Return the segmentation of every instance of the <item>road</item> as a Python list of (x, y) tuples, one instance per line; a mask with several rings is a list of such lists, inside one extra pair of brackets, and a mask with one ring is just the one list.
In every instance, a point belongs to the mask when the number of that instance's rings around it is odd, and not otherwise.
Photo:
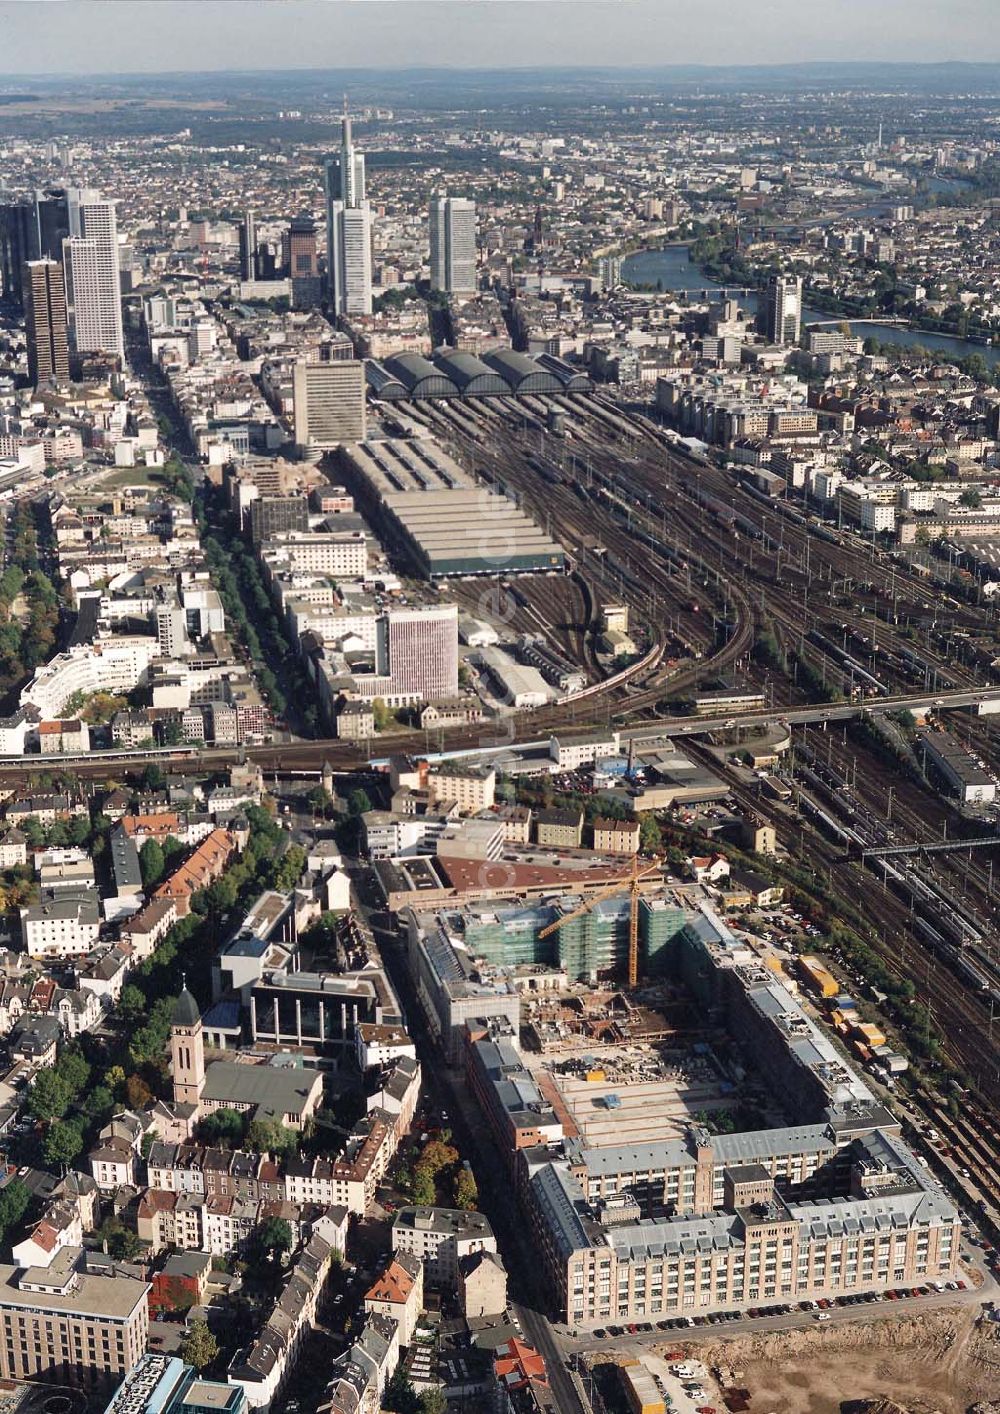
[[(169, 770), (174, 764), (186, 770), (222, 766), (245, 760), (257, 761), (266, 772), (318, 774), (326, 762), (340, 772), (387, 764), (388, 756), (365, 758), (359, 748), (336, 737), (283, 743), (220, 748), (183, 748), (155, 753), (92, 752), (85, 756), (61, 756), (50, 764), (86, 777), (106, 775), (110, 765), (115, 770), (143, 769), (152, 758)], [(620, 728), (621, 740), (643, 742), (680, 737), (696, 737), (727, 729), (773, 725), (778, 721), (793, 725), (841, 721), (865, 714), (935, 707), (938, 711), (1000, 702), (1000, 687), (944, 691), (935, 696), (910, 694), (858, 702), (792, 707), (777, 705), (763, 712), (727, 717), (667, 719), (659, 723)], [(538, 736), (539, 725), (526, 712), (513, 736), (502, 745), (497, 745), (490, 724), (443, 733), (447, 744), (438, 752), (428, 751), (426, 734), (414, 732), (395, 734), (386, 743), (387, 750), (418, 755), (430, 760), (515, 752), (546, 746), (552, 733), (568, 741), (581, 732), (580, 724), (546, 725), (546, 736)], [(3, 758), (0, 764), (0, 780), (13, 785), (39, 766), (40, 757), (33, 755)]]
[(395, 929), (387, 926), (367, 883), (367, 869), (357, 865), (349, 870), (362, 913), (376, 936), (384, 964), (404, 1008), (407, 1028), (414, 1040), (422, 1067), (423, 1089), (438, 1112), (443, 1113), (461, 1154), (471, 1160), (479, 1191), (480, 1206), (491, 1222), (508, 1272), (511, 1304), (526, 1338), (544, 1358), (559, 1414), (592, 1414), (582, 1400), (566, 1367), (564, 1348), (544, 1310), (544, 1294), (530, 1232), (518, 1204), (512, 1200), (512, 1179), (468, 1087), (462, 1070), (444, 1064), (410, 984), (404, 953)]
[[(677, 1346), (739, 1338), (762, 1333), (809, 1328), (819, 1324), (815, 1313), (795, 1310), (788, 1315), (741, 1320), (616, 1338), (597, 1339), (591, 1334), (583, 1334), (572, 1342), (573, 1349), (585, 1354), (617, 1354), (630, 1353), (666, 1344)], [(998, 1287), (986, 1273), (985, 1282), (981, 1289), (940, 1293), (924, 1297), (830, 1308), (828, 1321), (822, 1323), (830, 1329), (851, 1324), (868, 1324), (930, 1311), (938, 1311), (966, 1307), (980, 1308), (983, 1302), (998, 1299)]]

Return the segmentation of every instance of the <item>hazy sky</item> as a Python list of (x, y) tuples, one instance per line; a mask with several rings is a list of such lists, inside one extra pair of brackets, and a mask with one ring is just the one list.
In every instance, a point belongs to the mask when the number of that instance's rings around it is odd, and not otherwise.
[(775, 63), (822, 59), (1000, 60), (1000, 0), (0, 0), (0, 73), (103, 72), (259, 68), (394, 67), (432, 65), (488, 67), (576, 64)]

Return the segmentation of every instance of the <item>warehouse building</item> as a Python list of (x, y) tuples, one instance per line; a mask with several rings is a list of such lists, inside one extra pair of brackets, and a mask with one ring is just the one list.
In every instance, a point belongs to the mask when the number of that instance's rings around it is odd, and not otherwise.
[(951, 734), (943, 731), (926, 731), (919, 734), (920, 749), (925, 761), (944, 782), (950, 793), (966, 804), (992, 803), (996, 799), (997, 783)]
[(562, 571), (566, 562), (562, 548), (509, 499), (476, 483), (471, 476), (429, 439), (355, 442), (340, 449), (340, 465), (360, 507), (389, 546), (397, 549), (419, 575), (431, 579), (459, 575)]

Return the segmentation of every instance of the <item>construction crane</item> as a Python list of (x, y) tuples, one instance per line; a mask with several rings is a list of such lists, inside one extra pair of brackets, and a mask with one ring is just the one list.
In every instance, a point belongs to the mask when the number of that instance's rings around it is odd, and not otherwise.
[(630, 896), (629, 925), (628, 987), (636, 987), (638, 980), (638, 903), (641, 880), (661, 870), (663, 860), (657, 859), (642, 869), (637, 854), (633, 858), (630, 872), (592, 894), (578, 907), (547, 926), (538, 935), (539, 940), (546, 938), (566, 924), (589, 913), (595, 904), (621, 893), (623, 885), (627, 885)]

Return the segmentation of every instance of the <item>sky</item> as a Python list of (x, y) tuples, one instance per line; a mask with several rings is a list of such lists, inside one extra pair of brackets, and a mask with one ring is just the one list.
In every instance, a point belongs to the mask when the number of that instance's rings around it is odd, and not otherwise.
[(241, 69), (560, 66), (564, 65), (769, 64), (817, 60), (1000, 61), (1000, 0), (0, 0), (0, 74), (149, 72)]

